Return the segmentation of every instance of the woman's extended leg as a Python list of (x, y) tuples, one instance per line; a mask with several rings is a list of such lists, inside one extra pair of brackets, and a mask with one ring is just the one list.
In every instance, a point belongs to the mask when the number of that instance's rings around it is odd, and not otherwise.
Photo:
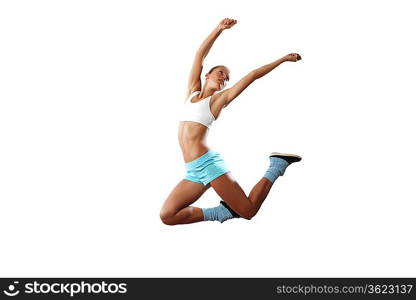
[(168, 225), (183, 224), (193, 223), (195, 222), (204, 221), (203, 213), (201, 208), (189, 206), (201, 197), (205, 191), (209, 189), (210, 185), (205, 186), (202, 184), (190, 181), (185, 179), (180, 181), (172, 191), (164, 203), (160, 212), (160, 217), (163, 222)]
[(233, 210), (243, 218), (250, 219), (257, 213), (261, 205), (267, 196), (273, 184), (269, 180), (264, 177), (258, 181), (258, 182), (252, 189), (248, 197), (240, 186), (232, 177), (230, 172), (219, 177), (211, 182), (211, 185), (217, 193), (227, 204)]
[(267, 196), (273, 184), (278, 177), (284, 174), (285, 170), (291, 163), (299, 161), (301, 157), (296, 155), (288, 154), (283, 154), (274, 152), (270, 156), (270, 165), (263, 178), (262, 177), (252, 189), (248, 197), (246, 195), (240, 186), (232, 177), (230, 173), (227, 173), (217, 178), (210, 182), (211, 185), (217, 193), (231, 209), (243, 218), (250, 219), (257, 213), (260, 207)]

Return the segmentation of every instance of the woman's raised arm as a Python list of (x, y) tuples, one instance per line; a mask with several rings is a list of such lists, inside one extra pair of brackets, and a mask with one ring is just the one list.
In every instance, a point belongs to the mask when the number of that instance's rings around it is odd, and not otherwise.
[(301, 59), (300, 55), (296, 53), (291, 53), (269, 64), (263, 66), (252, 71), (230, 88), (226, 90), (225, 89), (223, 93), (224, 99), (224, 105), (226, 106), (234, 99), (245, 89), (253, 82), (257, 79), (265, 75), (271, 71), (282, 63), (286, 61), (291, 61), (295, 62)]
[(225, 18), (219, 24), (203, 42), (200, 47), (197, 51), (194, 60), (188, 82), (188, 96), (193, 92), (201, 89), (201, 81), (200, 77), (202, 70), (204, 60), (216, 39), (221, 34), (224, 29), (228, 29), (235, 25), (237, 21), (233, 19)]

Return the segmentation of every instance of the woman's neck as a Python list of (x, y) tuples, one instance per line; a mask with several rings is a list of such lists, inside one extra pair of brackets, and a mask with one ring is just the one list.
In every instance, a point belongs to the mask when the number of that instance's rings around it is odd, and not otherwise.
[(202, 89), (200, 94), (199, 95), (199, 99), (202, 99), (213, 95), (216, 91), (216, 89), (207, 87), (208, 86), (204, 85), (203, 89)]

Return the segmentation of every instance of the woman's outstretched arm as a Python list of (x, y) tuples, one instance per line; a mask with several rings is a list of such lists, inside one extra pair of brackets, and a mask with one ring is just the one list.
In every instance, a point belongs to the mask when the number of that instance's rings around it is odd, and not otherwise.
[(300, 55), (295, 53), (291, 53), (269, 64), (263, 66), (252, 71), (244, 77), (233, 86), (223, 92), (224, 98), (224, 105), (226, 106), (242, 92), (246, 88), (253, 82), (257, 79), (265, 75), (271, 71), (282, 63), (288, 61), (293, 61), (295, 62), (301, 59)]
[(237, 23), (237, 21), (229, 18), (224, 18), (219, 24), (210, 34), (203, 42), (197, 51), (194, 60), (189, 78), (188, 85), (188, 95), (197, 90), (201, 90), (201, 81), (200, 77), (202, 70), (204, 60), (211, 48), (215, 41), (224, 29), (228, 29)]
[(278, 66), (282, 63), (287, 61), (291, 61), (295, 62), (301, 59), (300, 55), (295, 53), (291, 53), (269, 64), (263, 66), (259, 68), (252, 71), (255, 78), (256, 79), (260, 78), (268, 73)]

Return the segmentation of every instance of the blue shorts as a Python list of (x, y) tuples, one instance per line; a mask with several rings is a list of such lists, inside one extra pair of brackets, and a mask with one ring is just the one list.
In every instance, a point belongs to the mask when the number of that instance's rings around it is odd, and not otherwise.
[(205, 185), (209, 184), (213, 180), (222, 175), (229, 172), (229, 171), (219, 153), (210, 150), (198, 158), (192, 161), (185, 164), (186, 170), (186, 174), (185, 179)]

